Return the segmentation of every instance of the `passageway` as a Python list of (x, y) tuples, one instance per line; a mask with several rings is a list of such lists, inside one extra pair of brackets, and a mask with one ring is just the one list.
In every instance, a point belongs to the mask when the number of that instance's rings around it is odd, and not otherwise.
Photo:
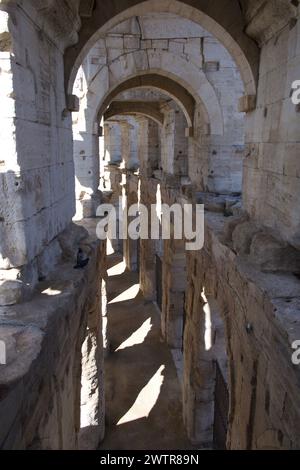
[(123, 272), (122, 256), (113, 254), (108, 261), (108, 337), (110, 341), (109, 352), (106, 359), (106, 436), (100, 449), (192, 449), (185, 433), (182, 418), (181, 388), (170, 351), (161, 337), (159, 312), (156, 306), (151, 302), (146, 301), (138, 290), (138, 274), (127, 271)]
[[(233, 450), (300, 449), (300, 183), (300, 2), (296, 0), (51, 0), (0, 0), (0, 130), (1, 138), (0, 179), (0, 450), (12, 450), (145, 449), (191, 449), (224, 449)], [(107, 257), (107, 246), (115, 252)]]

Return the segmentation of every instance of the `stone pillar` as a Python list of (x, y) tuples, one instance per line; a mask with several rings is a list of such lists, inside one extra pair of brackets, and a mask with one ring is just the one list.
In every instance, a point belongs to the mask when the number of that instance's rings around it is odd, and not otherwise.
[(105, 122), (104, 129), (104, 139), (105, 153), (104, 158), (107, 163), (120, 165), (122, 161), (122, 136), (120, 122), (111, 121)]
[(186, 282), (186, 256), (184, 248), (184, 242), (181, 240), (165, 240), (164, 263), (164, 267), (163, 271), (164, 275), (163, 281), (164, 287), (162, 319), (162, 328), (163, 334), (169, 346), (173, 349), (182, 349), (183, 341), (184, 302), (185, 298)]
[(161, 109), (165, 116), (164, 122), (161, 133), (161, 166), (163, 171), (167, 174), (173, 175), (175, 170), (174, 164), (175, 148), (175, 110), (171, 109), (167, 104)]
[[(224, 307), (222, 311), (215, 296), (217, 292), (216, 288), (222, 289), (217, 280), (217, 273), (211, 269), (205, 249), (194, 253), (189, 252), (187, 259), (188, 281), (185, 308), (186, 315), (184, 333), (184, 375), (183, 398), (183, 416), (188, 435), (192, 442), (201, 447), (211, 448), (213, 441), (214, 416), (216, 381), (216, 361), (226, 382), (229, 382), (228, 372), (227, 347), (226, 318)], [(229, 395), (231, 393), (228, 386)]]
[(122, 168), (129, 168), (130, 164), (131, 143), (130, 134), (130, 124), (124, 119), (125, 120), (120, 120), (120, 123), (119, 123), (121, 131), (121, 151), (122, 165), (121, 163)]
[(139, 148), (138, 142), (139, 124), (139, 120), (135, 118), (130, 117), (129, 120), (130, 125), (129, 129), (130, 141), (130, 157), (128, 165), (128, 169), (133, 170), (134, 170), (138, 169), (140, 165), (139, 156), (139, 152), (138, 148)]
[(117, 238), (110, 241), (112, 247), (116, 252), (123, 251), (122, 240), (120, 240), (118, 235), (119, 231), (119, 206), (120, 200), (123, 196), (124, 190), (124, 185), (126, 185), (126, 174), (117, 164), (111, 163), (106, 166), (105, 171), (109, 178), (109, 182), (110, 190), (103, 193), (103, 202), (113, 205), (115, 209), (117, 218)]
[[(123, 254), (127, 269), (131, 271), (136, 271), (138, 268), (137, 264), (138, 260), (138, 252), (137, 254), (139, 240), (133, 240), (129, 237), (123, 241), (124, 250)], [(126, 185), (125, 189), (127, 205), (127, 209), (132, 205), (138, 203), (138, 191), (139, 181), (138, 176), (129, 171), (127, 171)], [(127, 226), (129, 226), (130, 222), (136, 218), (134, 217), (128, 217)]]
[(179, 109), (177, 109), (174, 116), (175, 120), (174, 139), (174, 174), (180, 176), (188, 176), (188, 168), (189, 146), (189, 137), (186, 136), (186, 130), (187, 122), (183, 112)]
[(151, 240), (150, 236), (151, 222), (151, 204), (156, 204), (156, 185), (153, 180), (141, 178), (141, 203), (147, 207), (149, 216), (148, 221), (148, 225), (149, 239), (145, 240), (141, 239), (140, 242), (140, 284), (144, 297), (148, 300), (155, 300), (156, 296), (155, 262), (155, 256), (156, 252), (155, 247), (155, 240)]
[(200, 292), (201, 288), (199, 285), (197, 293), (194, 287), (188, 289), (186, 308), (186, 318), (184, 334), (184, 374), (183, 397), (183, 413), (184, 421), (188, 436), (193, 443), (202, 447), (206, 447), (211, 448), (213, 435), (214, 385), (214, 364), (211, 350), (206, 350), (205, 343), (205, 335), (206, 331), (205, 318), (205, 303)]
[(148, 167), (150, 172), (149, 176), (153, 176), (154, 172), (160, 169), (161, 165), (161, 127), (155, 122), (149, 119), (148, 122)]
[(99, 147), (99, 137), (98, 133), (76, 132), (74, 129), (74, 157), (75, 173), (76, 195), (76, 219), (79, 220), (82, 218), (95, 217), (97, 208), (101, 201), (99, 188), (100, 182), (100, 170)]
[(82, 346), (82, 364), (81, 387), (81, 410), (80, 423), (79, 446), (82, 449), (97, 449), (101, 441), (104, 437), (105, 427), (105, 402), (104, 379), (104, 359), (103, 346), (102, 315), (107, 312), (102, 310), (102, 292), (103, 286), (102, 282), (106, 280), (105, 263), (105, 253), (103, 249), (102, 255), (98, 260), (98, 267), (99, 278), (95, 285), (94, 291), (91, 295), (88, 307), (88, 321), (85, 339)]

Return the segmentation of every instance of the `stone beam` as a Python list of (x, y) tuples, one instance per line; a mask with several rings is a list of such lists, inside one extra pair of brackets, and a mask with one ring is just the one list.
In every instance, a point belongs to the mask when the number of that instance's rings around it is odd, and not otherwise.
[(170, 78), (152, 73), (154, 74), (146, 74), (137, 76), (124, 81), (113, 89), (105, 98), (98, 112), (98, 120), (100, 121), (107, 108), (114, 99), (121, 93), (134, 88), (151, 88), (158, 89), (168, 95), (177, 102), (182, 109), (188, 122), (188, 126), (192, 128), (193, 124), (195, 107), (195, 99), (185, 88)]
[(134, 114), (144, 115), (149, 118), (153, 120), (158, 124), (163, 125), (164, 120), (164, 116), (160, 110), (161, 102), (133, 101), (113, 101), (107, 110), (104, 115), (104, 120), (107, 120), (115, 116), (120, 115), (136, 115)]
[(184, 18), (191, 19), (199, 24), (217, 38), (229, 51), (239, 67), (247, 94), (255, 94), (258, 75), (259, 57), (259, 49), (256, 43), (245, 32), (245, 19), (238, 0), (184, 0), (180, 1), (156, 0), (150, 0), (146, 2), (142, 0), (127, 0), (120, 2), (112, 2), (108, 0), (95, 0), (93, 15), (82, 18), (82, 23), (77, 44), (67, 49), (65, 53), (65, 84), (68, 94), (72, 93), (73, 84), (78, 70), (85, 56), (101, 35), (105, 34), (108, 30), (127, 19), (152, 12), (162, 13), (163, 12), (176, 14)]

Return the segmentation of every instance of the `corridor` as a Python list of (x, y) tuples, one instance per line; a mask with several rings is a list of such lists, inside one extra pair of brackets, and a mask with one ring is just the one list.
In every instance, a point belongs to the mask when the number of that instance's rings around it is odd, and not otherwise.
[(122, 272), (124, 268), (120, 255), (111, 255), (108, 260), (108, 284), (107, 288), (108, 302), (108, 324), (109, 352), (105, 360), (106, 390), (106, 436), (100, 448), (107, 450), (117, 449), (121, 450), (144, 449), (192, 449), (184, 430), (182, 419), (181, 388), (172, 358), (171, 352), (161, 338), (159, 311), (153, 303), (145, 301), (138, 289), (138, 274), (126, 271)]
[(300, 0), (46, 0), (0, 0), (0, 128), (1, 138), (0, 181), (0, 450), (97, 450), (143, 450), (184, 451), (189, 449), (268, 450), (300, 450)]

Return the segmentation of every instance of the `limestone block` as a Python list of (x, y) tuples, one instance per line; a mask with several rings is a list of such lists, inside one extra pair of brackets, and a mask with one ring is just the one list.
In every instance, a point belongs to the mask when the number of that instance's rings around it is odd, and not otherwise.
[(171, 53), (180, 55), (183, 54), (184, 48), (184, 44), (177, 41), (171, 40), (169, 42), (169, 50)]
[(146, 39), (148, 40), (141, 40), (141, 49), (150, 49), (152, 47), (152, 43), (150, 39)]
[(288, 143), (285, 145), (284, 156), (284, 160), (283, 171), (285, 175), (290, 176), (295, 176), (300, 179), (300, 158), (299, 160), (300, 144), (298, 143)]
[(247, 26), (246, 33), (251, 37), (255, 38), (261, 46), (265, 42), (266, 42), (287, 25), (291, 19), (297, 16), (297, 6), (292, 2), (287, 4), (285, 1), (278, 1), (276, 2), (270, 2), (264, 3), (252, 17)]
[(254, 235), (260, 231), (259, 227), (252, 222), (244, 222), (237, 225), (233, 232), (232, 237), (234, 250), (239, 254), (249, 254), (250, 250), (251, 243)]
[(245, 215), (241, 217), (240, 215), (233, 215), (226, 220), (224, 226), (224, 239), (227, 243), (232, 241), (232, 235), (235, 228), (240, 224), (246, 221), (247, 220), (247, 216)]
[(260, 232), (254, 235), (251, 243), (250, 252), (250, 256), (256, 264), (258, 264), (263, 272), (270, 272), (283, 271), (299, 273), (300, 271), (300, 252), (287, 244), (279, 241), (269, 234)]
[(13, 305), (20, 302), (22, 298), (23, 290), (23, 284), (22, 282), (17, 280), (13, 281), (9, 280), (0, 280), (0, 306), (4, 306)]
[(73, 260), (76, 255), (79, 246), (82, 241), (87, 237), (88, 233), (84, 228), (72, 223), (67, 227), (65, 231), (58, 236), (58, 241), (60, 245), (64, 259), (71, 259)]
[(21, 102), (30, 103), (35, 103), (37, 97), (36, 94), (36, 80), (34, 72), (29, 68), (27, 68), (17, 63), (18, 64), (14, 64), (14, 80), (13, 85), (14, 87), (12, 96), (16, 101), (20, 100)]
[(124, 39), (124, 49), (139, 49), (140, 47), (140, 38), (135, 36), (125, 36)]
[(108, 35), (106, 38), (105, 43), (106, 41), (106, 46), (107, 50), (109, 49), (113, 49), (122, 50), (124, 46), (124, 40), (123, 35)]
[(149, 66), (148, 61), (147, 53), (144, 51), (137, 51), (133, 53), (134, 57), (135, 68), (138, 70), (147, 70)]
[(62, 253), (61, 247), (57, 239), (54, 239), (48, 246), (44, 248), (43, 252), (38, 256), (38, 271), (40, 277), (46, 277), (50, 271), (51, 272), (61, 259)]
[(152, 48), (155, 49), (163, 49), (167, 50), (168, 48), (168, 42), (167, 40), (155, 39), (153, 40), (152, 41)]
[(174, 15), (174, 17), (169, 17), (167, 13), (160, 13), (159, 15), (152, 13), (148, 14), (142, 17), (143, 34), (146, 39), (158, 37), (162, 38), (170, 38), (174, 37), (174, 31), (176, 31), (176, 38), (182, 38), (183, 42), (187, 37), (200, 37), (198, 38), (209, 34), (201, 26), (196, 23), (192, 21), (184, 22), (186, 21), (179, 21), (177, 15)]
[(203, 54), (206, 62), (213, 62), (217, 61), (220, 62), (222, 67), (234, 67), (235, 65), (232, 58), (230, 54), (215, 38), (209, 37), (205, 37), (204, 40)]
[(0, 325), (0, 339), (7, 344), (7, 367), (1, 368), (0, 377), (1, 384), (8, 386), (28, 372), (33, 360), (36, 358), (40, 351), (41, 344), (44, 334), (37, 328), (33, 326), (23, 327), (25, 326)]
[(197, 61), (197, 65), (198, 64), (200, 68), (202, 65), (202, 59), (201, 42), (200, 38), (189, 38), (185, 44), (184, 47), (184, 53), (191, 57), (192, 59)]
[(149, 68), (155, 69), (160, 68), (162, 67), (161, 63), (162, 59), (162, 51), (158, 50), (156, 52), (156, 50), (152, 48), (148, 50), (147, 51), (149, 63)]

